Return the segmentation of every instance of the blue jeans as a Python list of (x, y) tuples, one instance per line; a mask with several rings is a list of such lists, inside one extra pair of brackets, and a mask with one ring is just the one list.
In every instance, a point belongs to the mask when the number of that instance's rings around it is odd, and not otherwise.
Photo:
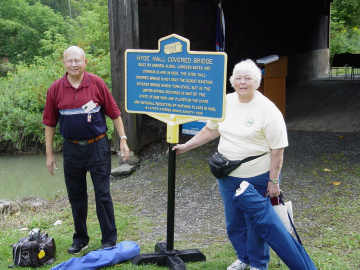
[(269, 179), (269, 172), (257, 176), (249, 178), (240, 178), (228, 176), (218, 180), (219, 190), (221, 194), (224, 204), (226, 228), (228, 236), (236, 252), (238, 258), (243, 262), (260, 269), (266, 269), (270, 258), (270, 254), (269, 247), (265, 240), (258, 235), (244, 211), (242, 211), (235, 207), (233, 200), (234, 195), (236, 190), (242, 181), (246, 181), (252, 184), (256, 190), (264, 199), (270, 202), (269, 198), (263, 197), (266, 193)]
[[(238, 210), (245, 213), (247, 223), (258, 236), (269, 244), (271, 247), (291, 270), (316, 270), (314, 263), (308, 255), (303, 246), (296, 240), (292, 236), (286, 229), (279, 217), (278, 217), (268, 199), (261, 196), (252, 184), (249, 184), (247, 188), (240, 195), (234, 196), (233, 203)], [(250, 264), (262, 269), (266, 269), (264, 265), (260, 265), (261, 261), (252, 261), (250, 255)]]

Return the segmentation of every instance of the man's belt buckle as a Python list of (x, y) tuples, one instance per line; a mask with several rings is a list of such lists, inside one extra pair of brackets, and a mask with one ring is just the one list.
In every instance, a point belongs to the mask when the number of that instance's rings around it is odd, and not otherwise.
[(78, 144), (82, 146), (89, 144), (87, 140), (82, 140), (80, 141), (76, 141), (77, 143)]

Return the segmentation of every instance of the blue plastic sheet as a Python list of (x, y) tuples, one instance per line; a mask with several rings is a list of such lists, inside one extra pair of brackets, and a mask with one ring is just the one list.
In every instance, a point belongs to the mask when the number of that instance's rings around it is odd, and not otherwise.
[(112, 248), (108, 248), (92, 251), (81, 257), (77, 257), (69, 259), (69, 260), (55, 266), (50, 270), (92, 270), (107, 266), (114, 265), (128, 260), (140, 254), (140, 247), (135, 242), (131, 241), (122, 241)]

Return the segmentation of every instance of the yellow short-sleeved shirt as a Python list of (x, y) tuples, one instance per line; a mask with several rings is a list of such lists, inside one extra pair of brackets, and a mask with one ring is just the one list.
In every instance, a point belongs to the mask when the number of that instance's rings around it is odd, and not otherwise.
[(256, 90), (254, 97), (249, 103), (241, 103), (236, 92), (226, 95), (225, 118), (223, 122), (217, 122), (210, 119), (207, 123), (207, 127), (211, 129), (218, 129), (220, 136), (218, 151), (231, 160), (240, 160), (250, 156), (259, 155), (266, 152), (269, 153), (256, 159), (245, 163), (230, 173), (230, 176), (243, 178), (256, 176), (264, 173), (270, 170), (270, 149), (276, 149), (283, 148), (288, 146), (288, 140), (286, 126), (283, 116), (280, 111), (272, 101)]

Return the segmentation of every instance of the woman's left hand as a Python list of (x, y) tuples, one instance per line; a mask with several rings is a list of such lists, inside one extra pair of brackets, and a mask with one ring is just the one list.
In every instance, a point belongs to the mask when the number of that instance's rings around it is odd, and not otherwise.
[(276, 197), (280, 195), (280, 189), (279, 184), (274, 184), (274, 183), (270, 181), (268, 182), (267, 191), (267, 196), (272, 197), (270, 198), (275, 197)]

